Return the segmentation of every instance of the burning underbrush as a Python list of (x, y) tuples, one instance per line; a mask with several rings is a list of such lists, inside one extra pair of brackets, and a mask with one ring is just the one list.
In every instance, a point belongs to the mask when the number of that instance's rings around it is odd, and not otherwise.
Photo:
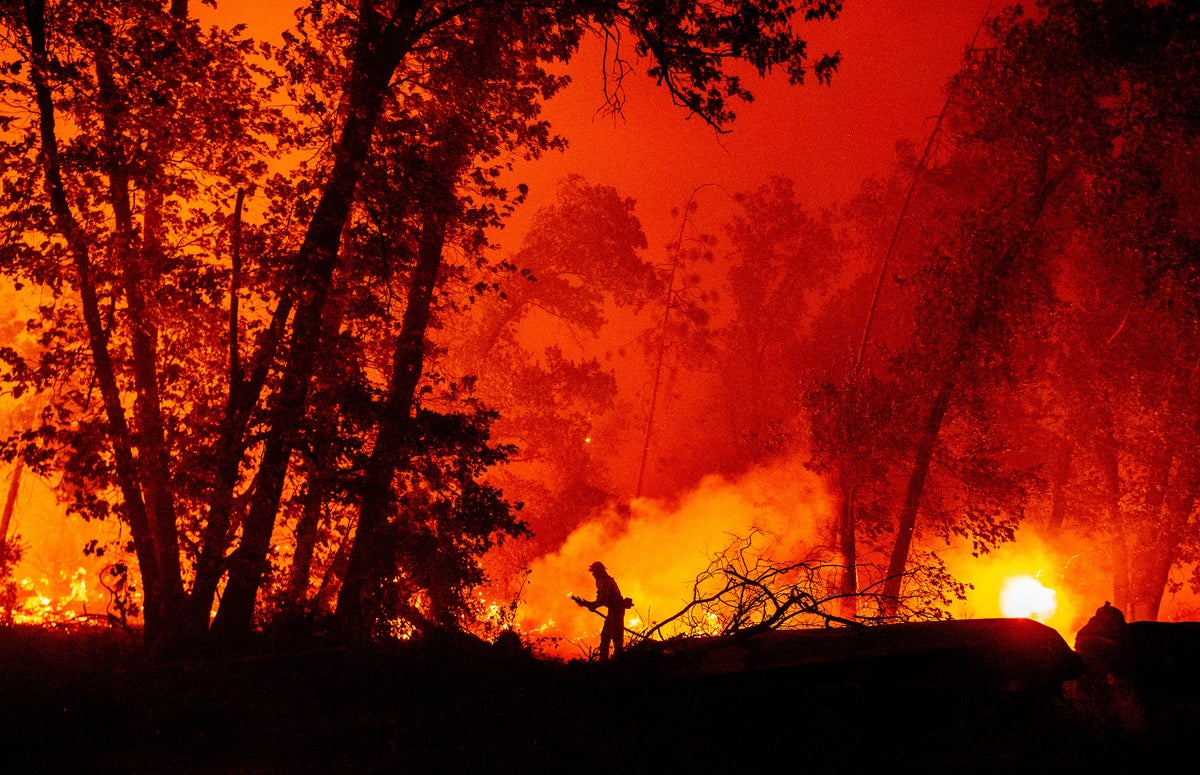
[[(796, 457), (751, 470), (737, 479), (708, 476), (692, 491), (671, 502), (644, 497), (610, 509), (581, 525), (553, 552), (530, 561), (512, 605), (503, 607), (508, 622), (528, 641), (536, 643), (545, 654), (564, 659), (589, 658), (599, 641), (603, 617), (572, 602), (572, 595), (593, 598), (588, 566), (601, 560), (634, 604), (626, 617), (627, 641), (718, 634), (757, 628), (790, 629), (921, 619), (1029, 618), (1053, 628), (1069, 642), (1099, 604), (1112, 596), (1112, 577), (1104, 559), (1110, 555), (1088, 535), (1042, 536), (1035, 521), (1019, 528), (1015, 540), (983, 552), (969, 544), (936, 540), (914, 549), (900, 606), (890, 610), (880, 596), (887, 565), (886, 545), (873, 550), (863, 542), (854, 570), (857, 593), (848, 601), (844, 593), (845, 564), (835, 546), (834, 504), (822, 481)], [(1159, 617), (1167, 622), (1195, 619), (1196, 601), (1183, 584), (1172, 584)]]
[[(556, 551), (532, 562), (517, 614), (517, 626), (523, 634), (556, 642), (553, 653), (566, 657), (586, 655), (598, 636), (602, 621), (570, 600), (571, 593), (592, 597), (587, 569), (593, 561), (602, 560), (635, 603), (626, 621), (631, 630), (644, 631), (673, 616), (694, 599), (696, 579), (733, 542), (755, 535), (754, 553), (761, 556), (790, 557), (813, 556), (812, 546), (827, 545), (831, 503), (820, 481), (796, 462), (782, 461), (774, 466), (757, 469), (734, 482), (718, 476), (706, 477), (695, 490), (671, 504), (646, 497), (610, 511), (576, 529)], [(718, 631), (719, 623), (692, 619), (661, 634), (668, 636), (688, 632)]]
[(128, 626), (140, 608), (135, 584), (130, 583), (128, 566), (118, 563), (104, 565), (97, 571), (80, 566), (72, 570), (48, 570), (39, 574), (21, 574), (8, 582), (8, 589), (0, 606), (0, 621), (10, 625), (53, 626), (75, 625), (82, 626)]
[(1066, 562), (1030, 534), (1029, 541), (981, 557), (949, 547), (920, 552), (907, 575), (905, 598), (890, 609), (881, 597), (887, 557), (864, 549), (854, 571), (857, 594), (845, 594), (847, 567), (834, 547), (833, 503), (820, 479), (798, 459), (783, 459), (733, 480), (711, 475), (688, 494), (671, 503), (642, 497), (583, 524), (554, 552), (534, 560), (528, 568), (513, 617), (516, 630), (554, 657), (587, 659), (598, 640), (604, 617), (572, 603), (572, 594), (592, 598), (587, 567), (601, 559), (634, 604), (625, 621), (628, 641), (728, 633), (742, 630), (842, 626), (919, 619), (1021, 616), (1044, 622), (1070, 637), (1094, 605), (1083, 589), (1066, 586)]

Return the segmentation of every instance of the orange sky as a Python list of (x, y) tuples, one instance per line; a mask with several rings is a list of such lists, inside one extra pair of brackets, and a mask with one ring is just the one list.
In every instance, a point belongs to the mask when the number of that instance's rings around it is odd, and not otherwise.
[[(508, 232), (508, 240), (520, 239), (522, 222), (554, 197), (556, 182), (569, 173), (581, 173), (592, 183), (610, 185), (638, 202), (637, 212), (650, 239), (649, 260), (658, 260), (679, 224), (670, 214), (701, 186), (700, 209), (718, 220), (730, 193), (748, 190), (775, 174), (791, 177), (811, 209), (852, 197), (865, 177), (889, 171), (898, 140), (922, 146), (945, 100), (947, 81), (958, 68), (986, 10), (998, 11), (1002, 0), (848, 0), (839, 20), (804, 26), (813, 57), (839, 50), (844, 60), (831, 85), (789, 86), (780, 79), (751, 83), (757, 102), (741, 106), (731, 132), (720, 136), (701, 121), (691, 120), (645, 77), (629, 80), (623, 117), (603, 116), (602, 64), (596, 43), (586, 46), (572, 65), (574, 84), (547, 106), (547, 116), (571, 145), (518, 172), (532, 187), (530, 202)], [(566, 590), (589, 593), (586, 564), (603, 554), (638, 603), (636, 614), (650, 619), (671, 611), (681, 593), (670, 585), (687, 582), (729, 535), (745, 533), (744, 515), (760, 527), (783, 523), (803, 526), (806, 539), (819, 531), (829, 511), (822, 493), (795, 461), (786, 461), (782, 470), (754, 470), (735, 482), (710, 477), (673, 505), (646, 498), (632, 502), (633, 518), (587, 524), (556, 553), (540, 559), (524, 595), (559, 617), (582, 617), (586, 624), (596, 624), (566, 599)], [(981, 560), (964, 551), (948, 551), (948, 565), (977, 584), (977, 593), (953, 612), (961, 617), (998, 615), (999, 588), (1013, 574), (1025, 574), (1051, 585), (1058, 593), (1057, 619), (1049, 621), (1068, 636), (1102, 599), (1095, 596), (1108, 580), (1081, 576), (1075, 556), (1059, 556), (1025, 532), (1020, 548), (1010, 545)], [(300, 0), (222, 1), (217, 12), (194, 1), (192, 11), (205, 22), (246, 23), (252, 36), (273, 41), (292, 23), (291, 10)], [(22, 520), (13, 529), (29, 536), (48, 525), (49, 490), (32, 485), (22, 491)], [(76, 548), (82, 541), (76, 525), (65, 523), (54, 541), (31, 549), (26, 559), (29, 574), (51, 573), (51, 546)], [(675, 545), (671, 563), (684, 563), (683, 571), (664, 561), (662, 547), (679, 539), (669, 531), (680, 522), (714, 524), (713, 530), (688, 536), (696, 545)], [(780, 481), (803, 492), (783, 489), (790, 512), (759, 493), (778, 491)], [(1164, 619), (1179, 607), (1170, 599), (1164, 601)], [(754, 495), (748, 507), (736, 499)], [(75, 572), (73, 560), (63, 572)]]
[(749, 189), (775, 173), (792, 177), (816, 207), (853, 195), (863, 177), (883, 172), (892, 164), (896, 140), (924, 141), (945, 100), (945, 82), (956, 70), (990, 3), (986, 0), (849, 0), (837, 21), (804, 25), (812, 56), (839, 50), (844, 59), (830, 86), (817, 85), (815, 79), (793, 88), (781, 78), (751, 84), (757, 100), (738, 109), (739, 117), (729, 134), (720, 135), (671, 104), (666, 94), (644, 78), (630, 84), (623, 119), (595, 114), (603, 99), (599, 57), (592, 45), (575, 61), (573, 85), (548, 106), (548, 115), (572, 143), (566, 153), (539, 161), (539, 177), (550, 182), (569, 172), (581, 172), (595, 183), (609, 183), (639, 202), (639, 213), (648, 227), (669, 218), (670, 209), (681, 206), (698, 185), (717, 182), (731, 192)]
[[(957, 68), (987, 9), (1004, 7), (1000, 0), (849, 0), (836, 21), (805, 24), (802, 29), (813, 57), (839, 50), (844, 59), (830, 86), (818, 85), (814, 78), (801, 87), (789, 87), (783, 78), (750, 84), (757, 101), (739, 108), (739, 117), (729, 134), (719, 135), (672, 104), (665, 93), (644, 77), (629, 80), (623, 118), (597, 114), (604, 101), (599, 45), (588, 44), (572, 65), (574, 83), (547, 106), (547, 115), (571, 144), (566, 153), (549, 155), (522, 173), (533, 189), (524, 217), (553, 198), (556, 181), (571, 172), (581, 173), (593, 183), (609, 184), (636, 200), (653, 249), (660, 248), (673, 234), (672, 208), (680, 207), (698, 186), (717, 183), (731, 193), (754, 187), (773, 173), (793, 177), (815, 208), (852, 196), (863, 178), (889, 169), (897, 140), (923, 143), (945, 99), (944, 85)], [(290, 25), (296, 0), (260, 0), (249, 3), (218, 2), (218, 13), (223, 23), (244, 22), (253, 36), (273, 41)], [(701, 207), (720, 208), (724, 197), (715, 186), (702, 194)], [(211, 10), (194, 2), (193, 12), (206, 20), (214, 18)], [(521, 217), (511, 231), (520, 232)]]
[[(813, 57), (839, 50), (844, 60), (830, 87), (815, 82), (791, 88), (781, 79), (750, 83), (757, 102), (741, 106), (731, 132), (721, 135), (672, 104), (666, 93), (641, 76), (626, 83), (627, 100), (623, 117), (598, 114), (603, 100), (599, 46), (588, 44), (572, 65), (574, 83), (547, 106), (547, 116), (571, 144), (564, 154), (552, 154), (519, 172), (532, 188), (530, 202), (508, 233), (508, 240), (520, 239), (522, 221), (553, 198), (557, 181), (569, 173), (582, 173), (590, 182), (608, 184), (638, 201), (638, 213), (650, 240), (649, 260), (661, 255), (679, 225), (671, 215), (698, 187), (707, 185), (699, 200), (702, 211), (718, 215), (728, 202), (726, 194), (753, 188), (775, 174), (792, 177), (810, 207), (821, 207), (852, 196), (865, 176), (885, 173), (893, 163), (895, 142), (905, 140), (922, 145), (945, 99), (945, 84), (958, 66), (991, 0), (847, 0), (842, 16), (835, 21), (803, 26)], [(291, 12), (299, 0), (263, 0), (241, 3), (224, 0), (216, 11), (193, 1), (192, 10), (203, 22), (246, 23), (253, 37), (274, 41), (292, 22)], [(639, 600), (654, 599), (650, 589), (638, 589)], [(575, 562), (566, 562), (563, 572), (579, 571)], [(565, 599), (559, 586), (554, 585), (554, 594)], [(648, 513), (657, 505), (643, 504)]]

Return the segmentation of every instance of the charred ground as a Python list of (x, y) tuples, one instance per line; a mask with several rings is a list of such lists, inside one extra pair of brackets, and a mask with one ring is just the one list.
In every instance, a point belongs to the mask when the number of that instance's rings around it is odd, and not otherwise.
[(1037, 644), (1027, 648), (1012, 639), (1032, 631), (1025, 625), (961, 623), (936, 630), (881, 630), (865, 642), (772, 633), (773, 639), (670, 644), (632, 650), (623, 661), (606, 665), (540, 660), (513, 640), (490, 644), (451, 634), (385, 647), (350, 650), (318, 642), (260, 643), (229, 653), (150, 663), (124, 633), (0, 629), (1, 763), (8, 772), (302, 772), (647, 771), (744, 772), (825, 765), (885, 767), (889, 772), (1126, 770), (1183, 761), (1200, 726), (1200, 671), (1190, 668), (1197, 631), (1144, 627), (1140, 639), (1145, 670), (1125, 684), (1090, 688), (1078, 673), (1075, 653), (1035, 632)]

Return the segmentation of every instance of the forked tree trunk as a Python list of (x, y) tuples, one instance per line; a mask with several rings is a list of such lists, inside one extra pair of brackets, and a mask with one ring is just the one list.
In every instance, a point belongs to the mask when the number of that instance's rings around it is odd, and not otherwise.
[(347, 95), (347, 118), (334, 153), (333, 169), (317, 206), (296, 261), (297, 286), (293, 293), (299, 298), (292, 327), (291, 343), (279, 390), (271, 408), (271, 428), (267, 434), (249, 511), (243, 523), (241, 543), (229, 565), (226, 589), (213, 624), (213, 635), (223, 639), (241, 639), (251, 634), (256, 598), (267, 568), (270, 543), (293, 450), (295, 432), (304, 420), (320, 335), (324, 329), (324, 316), (342, 234), (391, 78), (410, 44), (400, 33), (404, 23), (398, 18), (386, 19), (366, 9), (355, 44)]
[(392, 502), (392, 481), (412, 434), (415, 394), (424, 369), (425, 341), (437, 279), (441, 268), (447, 221), (446, 213), (438, 211), (445, 201), (444, 197), (434, 197), (424, 213), (418, 249), (418, 263), (414, 270), (403, 320), (393, 353), (393, 369), (382, 420), (364, 477), (363, 496), (353, 548), (338, 597), (337, 616), (341, 630), (353, 636), (365, 635), (371, 624), (370, 598), (382, 573), (382, 564), (390, 553), (384, 533)]
[[(162, 586), (162, 605), (164, 620), (172, 630), (181, 615), (184, 597), (170, 459), (163, 420), (158, 381), (158, 334), (148, 300), (159, 283), (158, 274), (163, 254), (163, 210), (166, 198), (162, 182), (164, 148), (158, 138), (148, 140), (141, 180), (144, 206), (141, 230), (135, 226), (131, 202), (134, 181), (124, 159), (122, 115), (125, 109), (113, 78), (107, 51), (99, 53), (96, 69), (105, 139), (108, 149), (106, 161), (109, 200), (114, 216), (113, 254), (120, 272), (119, 291), (128, 309), (129, 339), (135, 401), (133, 408), (138, 447), (139, 482), (151, 531), (154, 558), (139, 557), (139, 565), (154, 561)], [(140, 231), (141, 239), (140, 252), (134, 240)]]
[(109, 336), (101, 311), (87, 235), (71, 209), (60, 163), (54, 102), (47, 76), (49, 57), (47, 48), (44, 0), (27, 0), (25, 20), (31, 43), (31, 78), (38, 113), (41, 159), (47, 193), (56, 228), (64, 239), (76, 270), (76, 282), (97, 384), (101, 394), (115, 466), (117, 483), (122, 496), (122, 512), (129, 524), (139, 562), (143, 585), (145, 639), (154, 643), (171, 613), (165, 606), (166, 595), (154, 536), (140, 487), (140, 472), (133, 452), (132, 439), (112, 358), (108, 350)]

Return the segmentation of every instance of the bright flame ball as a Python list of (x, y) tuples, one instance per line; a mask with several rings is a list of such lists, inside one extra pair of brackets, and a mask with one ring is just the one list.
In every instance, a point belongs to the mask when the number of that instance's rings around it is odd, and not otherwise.
[(1057, 608), (1056, 591), (1046, 587), (1034, 577), (1025, 575), (1010, 578), (1006, 580), (1000, 594), (1000, 608), (1003, 616), (1011, 618), (1028, 618), (1043, 621), (1052, 616)]

